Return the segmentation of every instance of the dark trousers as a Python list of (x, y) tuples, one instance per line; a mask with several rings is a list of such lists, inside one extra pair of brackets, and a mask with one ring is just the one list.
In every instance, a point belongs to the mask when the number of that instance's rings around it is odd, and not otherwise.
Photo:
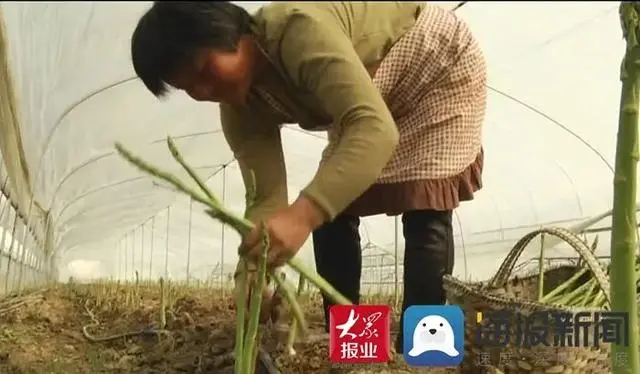
[[(420, 210), (407, 212), (402, 215), (403, 232), (405, 243), (402, 313), (411, 305), (442, 305), (446, 301), (442, 279), (443, 275), (452, 273), (454, 262), (454, 244), (451, 211)], [(314, 252), (317, 272), (353, 303), (358, 305), (360, 297), (360, 285), (362, 258), (359, 230), (360, 219), (355, 216), (341, 215), (334, 220), (320, 227), (313, 234)], [(329, 327), (329, 309), (331, 302), (323, 295), (325, 326), (327, 332)], [(402, 318), (400, 324), (400, 332), (396, 346), (398, 353), (402, 353)]]

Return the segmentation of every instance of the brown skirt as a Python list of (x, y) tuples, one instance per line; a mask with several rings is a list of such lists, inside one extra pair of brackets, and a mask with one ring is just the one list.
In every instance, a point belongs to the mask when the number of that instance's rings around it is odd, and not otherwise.
[(393, 216), (414, 210), (435, 210), (439, 211), (452, 210), (459, 206), (460, 202), (473, 200), (475, 192), (482, 188), (482, 174), (484, 155), (482, 148), (475, 161), (461, 173), (452, 177), (439, 179), (422, 180), (393, 183), (375, 183), (350, 205), (343, 213), (360, 216), (366, 216), (382, 214)]

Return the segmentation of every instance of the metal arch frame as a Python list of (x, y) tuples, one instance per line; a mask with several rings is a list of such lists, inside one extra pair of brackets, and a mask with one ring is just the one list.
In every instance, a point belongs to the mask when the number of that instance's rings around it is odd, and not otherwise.
[[(613, 168), (603, 155), (576, 133), (571, 130), (567, 127), (540, 110), (506, 93), (488, 85), (487, 88), (510, 100), (511, 100), (524, 107), (543, 117), (570, 134), (599, 157), (608, 168), (613, 172)], [(580, 198), (573, 179), (562, 166), (558, 161), (554, 159), (556, 165), (568, 180), (573, 189), (580, 214), (583, 215), (583, 209)], [(491, 197), (499, 217), (501, 237), (504, 238), (504, 235), (501, 216), (494, 198)], [(454, 12), (469, 2), (467, 1), (463, 1), (456, 5), (452, 10)], [(640, 230), (636, 232), (640, 237)], [(459, 217), (458, 220), (460, 222)]]
[[(36, 168), (35, 171), (35, 180), (31, 188), (27, 213), (27, 217), (24, 221), (26, 228), (23, 240), (26, 238), (26, 232), (31, 231), (31, 217), (34, 204), (42, 210), (44, 211), (46, 220), (46, 210), (44, 210), (36, 200), (35, 191), (36, 191), (36, 187), (40, 185), (40, 180), (42, 169), (42, 165), (44, 157), (48, 150), (52, 139), (59, 125), (66, 116), (81, 104), (91, 98), (109, 89), (137, 78), (135, 77), (116, 82), (101, 88), (89, 94), (70, 106), (68, 109), (63, 112), (45, 138), (45, 143)], [(47, 226), (53, 223), (46, 221), (41, 223), (43, 232), (43, 235), (46, 235)], [(39, 238), (37, 234), (33, 236), (38, 245), (42, 246), (44, 238)], [(47, 256), (52, 257), (56, 253), (54, 248), (51, 253)]]
[[(35, 172), (35, 184), (32, 189), (29, 207), (30, 212), (35, 201), (35, 191), (42, 181), (41, 180), (43, 160), (48, 152), (52, 141), (59, 127), (66, 117), (78, 107), (82, 104), (104, 92), (116, 87), (120, 86), (133, 81), (138, 80), (138, 76), (131, 76), (99, 88), (91, 92), (72, 104), (55, 120), (54, 124), (48, 133), (45, 139)], [(105, 154), (93, 158), (78, 166), (68, 173), (58, 185), (51, 200), (45, 210), (50, 211), (57, 195), (64, 182), (79, 170), (86, 166), (103, 158), (105, 158), (114, 153), (114, 151), (109, 154)], [(25, 220), (25, 225), (29, 226)], [(32, 231), (30, 226), (28, 230)], [(40, 240), (37, 240), (41, 245)], [(198, 136), (196, 133), (194, 136)], [(201, 134), (206, 134), (206, 132)]]
[(99, 88), (91, 92), (69, 106), (56, 120), (53, 126), (48, 133), (45, 139), (45, 142), (42, 148), (42, 152), (40, 155), (38, 163), (36, 179), (36, 185), (40, 185), (40, 172), (45, 155), (48, 153), (49, 147), (53, 138), (56, 133), (58, 128), (64, 119), (79, 106), (85, 102), (98, 95), (113, 88), (133, 81), (138, 79), (136, 75), (132, 77), (129, 77), (105, 86)]
[[(181, 255), (181, 253), (173, 250), (176, 249), (186, 249), (186, 245), (177, 243), (170, 243), (170, 252), (173, 254)], [(141, 227), (140, 225), (135, 227), (135, 231), (134, 229), (127, 231), (127, 235), (122, 236), (118, 241), (112, 243), (119, 243), (124, 241), (124, 239), (131, 237), (132, 233), (137, 231)], [(163, 229), (164, 230), (157, 229), (156, 231), (163, 233), (157, 235), (156, 238), (162, 239), (166, 239), (166, 235), (163, 234), (167, 230)], [(152, 253), (145, 253), (149, 256), (154, 256), (156, 259), (160, 254), (160, 252), (154, 252)], [(83, 245), (73, 246), (74, 250), (67, 253), (67, 254), (76, 252), (82, 249), (75, 249)], [(194, 240), (194, 244), (202, 245), (202, 241)], [(138, 241), (138, 246), (132, 246), (140, 249)], [(171, 219), (173, 225), (173, 219)], [(130, 245), (129, 249), (132, 249)], [(150, 247), (146, 246), (148, 248)]]
[[(101, 154), (90, 159), (75, 167), (59, 182), (49, 203), (48, 209), (50, 212), (52, 208), (59, 193), (67, 180), (76, 173), (88, 166), (103, 159), (105, 159), (116, 154), (114, 151), (109, 151), (111, 152)], [(174, 138), (178, 139), (182, 139), (190, 137), (195, 137), (207, 134), (219, 132), (217, 129), (216, 131), (200, 132), (199, 133), (187, 134), (180, 136)], [(147, 144), (156, 144), (166, 140), (165, 138), (160, 140), (155, 140)]]
[[(155, 218), (161, 210), (169, 209), (173, 203), (167, 205), (156, 211), (145, 220), (141, 224), (135, 225), (130, 229), (125, 231), (125, 233), (118, 239), (116, 239), (116, 243), (120, 242), (128, 236), (130, 232), (135, 231), (136, 229), (150, 220)], [(216, 172), (205, 179), (205, 183), (206, 183), (221, 171), (226, 171), (227, 167), (237, 160), (235, 158), (220, 167)], [(81, 242), (73, 246), (72, 248), (80, 247)], [(154, 229), (151, 234), (153, 239), (155, 235)], [(168, 232), (166, 238), (168, 241)]]
[(502, 215), (498, 205), (496, 199), (493, 195), (489, 193), (488, 195), (490, 199), (493, 204), (495, 210), (498, 217), (499, 230), (501, 239), (504, 240), (504, 226), (502, 218)]
[[(115, 215), (116, 217), (120, 217), (120, 219), (125, 220), (129, 218), (134, 218), (140, 215), (139, 212), (144, 212), (155, 211), (157, 208), (155, 204), (150, 204), (152, 205), (147, 205), (148, 209), (134, 209), (125, 211), (129, 214), (119, 215)], [(128, 196), (124, 199), (118, 200), (124, 205), (128, 205), (144, 196), (148, 197), (149, 193), (148, 190), (146, 193), (142, 193), (134, 195)], [(105, 221), (109, 222), (112, 215), (105, 215), (102, 217), (108, 217), (100, 223), (94, 226), (101, 226)], [(104, 205), (96, 206), (97, 210), (106, 206)], [(66, 235), (59, 238), (61, 243)], [(122, 209), (118, 209), (117, 211), (122, 212)], [(134, 222), (134, 226), (138, 224), (137, 222)], [(113, 228), (119, 226), (110, 226)], [(77, 218), (76, 214), (73, 218)], [(91, 225), (85, 225), (87, 226), (91, 227)]]
[[(497, 89), (487, 84), (488, 89), (522, 106), (540, 116), (546, 119), (569, 134), (577, 140), (600, 159), (605, 166), (610, 170), (613, 176), (615, 172), (613, 167), (601, 153), (578, 134), (560, 122), (549, 115), (529, 104), (503, 91)], [(636, 227), (636, 236), (640, 239), (640, 228)]]
[(111, 188), (115, 188), (121, 185), (132, 183), (140, 181), (146, 180), (150, 177), (144, 176), (137, 176), (139, 177), (128, 178), (120, 181), (105, 185), (92, 189), (65, 202), (55, 216), (54, 221), (55, 222), (59, 223), (66, 210), (81, 200), (87, 197)]
[(529, 198), (529, 200), (536, 223), (536, 225), (540, 225), (540, 217), (537, 209), (535, 200), (534, 195), (531, 188), (527, 185), (525, 183), (525, 189)]
[[(506, 227), (503, 222), (502, 214), (498, 206), (496, 199), (493, 195), (489, 193), (487, 195), (491, 201), (497, 216), (499, 228), (495, 230), (476, 232), (471, 233), (472, 235), (489, 233), (490, 232), (499, 232), (502, 240), (504, 240), (504, 231), (514, 228), (512, 227)], [(575, 195), (577, 207), (582, 218), (583, 212), (581, 201), (576, 188), (575, 187), (576, 183), (563, 166), (555, 159), (553, 159), (554, 164), (567, 179), (569, 182)], [(531, 201), (531, 192), (529, 189), (528, 194)], [(537, 212), (534, 211), (534, 213), (538, 219)], [(540, 223), (539, 222), (532, 226), (533, 227)], [(456, 214), (457, 216), (457, 211), (454, 211)], [(457, 219), (461, 222), (459, 218)], [(532, 203), (532, 205), (536, 205)], [(462, 227), (461, 230), (462, 233)]]
[[(99, 88), (91, 92), (69, 106), (55, 121), (53, 126), (47, 134), (38, 162), (36, 170), (35, 186), (39, 186), (41, 182), (41, 174), (43, 161), (47, 153), (58, 128), (67, 116), (82, 104), (104, 92), (127, 83), (138, 80), (138, 76), (132, 76)], [(72, 169), (58, 184), (50, 201), (47, 206), (47, 210), (51, 210), (58, 194), (65, 182), (74, 174), (85, 167), (104, 158), (111, 156), (116, 152), (111, 152), (100, 155), (88, 160)], [(217, 133), (221, 132), (221, 129), (176, 137), (181, 138), (192, 136), (198, 136)], [(302, 132), (309, 136), (315, 136), (306, 132)], [(158, 140), (150, 143), (153, 144), (163, 140)], [(31, 196), (31, 201), (35, 200), (35, 196)], [(322, 137), (317, 136), (318, 138), (323, 139)]]
[[(116, 151), (109, 151), (93, 157), (76, 166), (59, 181), (53, 194), (47, 205), (47, 210), (52, 210), (54, 204), (58, 194), (68, 179), (70, 178), (78, 172), (88, 166), (103, 159), (116, 155)], [(182, 139), (217, 133), (222, 131), (220, 130), (209, 131), (187, 134), (174, 137), (174, 139)], [(162, 139), (156, 139), (146, 144), (150, 145), (158, 144), (167, 140), (166, 137)]]
[[(56, 240), (56, 244), (58, 248), (58, 253), (63, 253), (65, 248), (98, 241), (101, 239), (96, 239), (96, 229), (108, 223), (112, 223), (107, 227), (102, 227), (102, 232), (110, 231), (111, 232), (117, 232), (121, 227), (125, 227), (131, 224), (138, 224), (138, 217), (142, 214), (148, 214), (148, 212), (156, 212), (156, 208), (151, 206), (146, 209), (137, 209), (130, 211), (127, 210), (122, 212), (123, 214), (117, 216), (119, 224), (112, 224), (114, 217), (108, 217), (102, 220), (96, 220), (85, 226), (86, 230), (70, 230)], [(95, 230), (88, 230), (89, 228), (93, 228)]]
[[(575, 218), (563, 219), (546, 222), (543, 224), (553, 226), (572, 223), (577, 222), (584, 220), (584, 217), (577, 217)], [(528, 230), (534, 230), (539, 227), (536, 225), (519, 225), (517, 226), (513, 226), (504, 228), (503, 231)], [(496, 229), (489, 230), (478, 231), (471, 233), (474, 235), (479, 235), (495, 233), (499, 231)], [(474, 243), (473, 245), (480, 244), (488, 244), (492, 242), (487, 241), (483, 242)], [(504, 238), (508, 241), (513, 239)]]
[[(75, 238), (83, 238), (86, 236), (95, 236), (95, 234), (79, 231), (73, 230), (69, 230), (68, 235), (67, 234), (60, 236), (56, 244), (63, 249), (59, 252), (62, 254), (69, 252), (69, 248), (73, 248), (79, 245), (83, 245), (85, 242), (84, 240), (74, 239)], [(152, 206), (147, 209), (138, 209), (133, 213), (127, 212), (122, 218), (121, 216), (121, 221), (127, 221), (137, 217), (141, 213), (147, 213), (155, 210)], [(122, 226), (114, 225), (104, 230), (110, 230), (117, 231)], [(140, 195), (130, 196), (130, 200), (134, 200), (140, 197)], [(88, 240), (87, 243), (103, 241), (100, 239), (96, 240)], [(71, 241), (72, 245), (62, 245), (66, 243)], [(75, 244), (74, 240), (79, 242)], [(105, 241), (109, 238), (104, 238)]]
[[(16, 247), (16, 254), (22, 254), (23, 258), (26, 254), (30, 256), (36, 255), (33, 250), (34, 246), (27, 245), (25, 238), (30, 238), (35, 241), (35, 244), (38, 244), (37, 237), (34, 233), (22, 218), (15, 206), (13, 201), (6, 195), (3, 193), (0, 195), (2, 198), (0, 202), (0, 221), (4, 221), (3, 219), (5, 212), (9, 213), (9, 218), (13, 210), (14, 218), (14, 223), (10, 225), (11, 228), (1, 225), (0, 227), (3, 231), (3, 239), (4, 237), (4, 232), (15, 231), (13, 226), (18, 226), (18, 222), (20, 222), (22, 227), (20, 231), (23, 237), (22, 241), (17, 241), (18, 243)], [(7, 253), (10, 257), (10, 259), (15, 261), (20, 265), (30, 266), (26, 261), (24, 263), (16, 258), (13, 258), (11, 253), (13, 250), (13, 246), (11, 245)], [(6, 253), (3, 241), (0, 245), (0, 256)], [(8, 183), (8, 176), (6, 176), (2, 188), (4, 188)], [(27, 232), (32, 235), (27, 236)]]
[(487, 84), (488, 89), (520, 105), (546, 119), (572, 136), (576, 139), (598, 157), (612, 173), (614, 173), (614, 169), (611, 165), (606, 159), (596, 148), (591, 145), (579, 135), (549, 115), (517, 98), (505, 92), (495, 88)]
[[(29, 205), (28, 216), (30, 216), (33, 205), (36, 199), (35, 194), (36, 189), (41, 183), (42, 168), (43, 160), (49, 149), (52, 140), (58, 128), (64, 119), (75, 109), (81, 104), (103, 92), (118, 86), (137, 79), (137, 77), (130, 77), (99, 88), (83, 97), (68, 107), (57, 119), (45, 138), (45, 142), (42, 148), (42, 152), (39, 157), (37, 166), (35, 170), (35, 180), (32, 188)], [(44, 226), (46, 230), (46, 224)], [(50, 208), (45, 209), (49, 210)]]
[[(129, 217), (133, 217), (137, 216), (139, 212), (144, 212), (156, 210), (154, 204), (147, 205), (147, 209), (141, 208), (138, 203), (138, 207), (126, 211), (127, 215), (112, 214), (114, 215), (108, 213), (102, 216), (102, 218), (108, 218), (95, 226), (101, 226), (105, 221), (109, 222), (112, 217), (120, 217), (119, 219), (125, 220)], [(131, 203), (145, 197), (149, 197), (149, 191), (145, 191), (134, 195), (129, 195), (121, 199), (117, 200), (117, 205), (108, 207), (107, 209), (115, 208), (116, 212), (123, 212), (119, 205), (128, 206), (129, 204), (136, 205)], [(63, 233), (59, 232), (57, 233), (62, 235), (59, 237), (57, 242), (62, 243), (65, 237), (72, 234), (73, 229)], [(82, 211), (75, 214), (68, 219), (67, 223), (77, 219), (80, 216), (88, 211)], [(97, 210), (103, 209), (108, 205), (98, 205), (94, 211)], [(90, 225), (83, 225), (80, 223), (83, 227), (92, 226)]]
[[(64, 253), (71, 253), (76, 252), (78, 248), (82, 246), (82, 243), (69, 247), (67, 252)], [(148, 222), (153, 220), (155, 217), (157, 213), (152, 216), (147, 217), (147, 219), (138, 226), (143, 226), (147, 224)], [(124, 236), (123, 234), (123, 236), (117, 239), (113, 239), (114, 243), (120, 246), (122, 243)], [(103, 239), (105, 240), (101, 240), (94, 242), (97, 243), (101, 243), (109, 241), (109, 239)], [(155, 227), (152, 226), (153, 230), (152, 229), (150, 233), (153, 235), (154, 230), (155, 232)]]
[[(42, 166), (44, 157), (47, 153), (52, 140), (59, 126), (66, 117), (70, 113), (80, 105), (95, 96), (112, 88), (137, 79), (137, 77), (129, 77), (129, 78), (116, 82), (98, 89), (85, 96), (67, 108), (55, 122), (53, 126), (47, 135), (44, 146), (39, 158), (37, 166), (35, 170), (35, 180), (30, 192), (29, 205), (26, 219), (22, 218), (26, 229), (24, 234), (23, 241), (26, 239), (27, 232), (31, 232), (33, 237), (38, 245), (42, 246), (44, 238), (39, 238), (32, 229), (31, 220), (32, 211), (34, 204), (46, 213), (50, 208), (44, 210), (36, 200), (35, 192), (37, 187), (41, 184)], [(53, 224), (50, 222), (40, 222), (45, 235), (47, 225)], [(56, 253), (54, 248), (49, 256), (52, 256)], [(59, 190), (60, 185), (57, 186)]]
[[(88, 191), (72, 199), (65, 202), (55, 217), (54, 222), (60, 222), (60, 219), (66, 211), (69, 208), (79, 201), (91, 195), (113, 188), (126, 184), (149, 179), (149, 176), (138, 176), (121, 180), (117, 182), (106, 184)], [(222, 168), (223, 167), (230, 162), (226, 162), (228, 163), (209, 165), (205, 165), (198, 167), (194, 167), (194, 169), (202, 169), (207, 168), (218, 167)], [(217, 173), (219, 170), (216, 170)]]
[[(40, 172), (45, 155), (47, 154), (53, 138), (62, 122), (70, 113), (82, 104), (94, 97), (108, 90), (130, 82), (138, 80), (138, 76), (133, 76), (121, 80), (95, 90), (69, 106), (58, 118), (54, 123), (54, 125), (50, 130), (45, 139), (45, 143), (43, 146), (43, 150), (39, 158), (38, 166), (36, 170), (37, 174), (36, 179), (36, 185), (41, 184), (40, 176)], [(56, 189), (57, 192), (61, 184), (79, 169), (92, 163), (116, 153), (112, 151), (108, 153), (104, 153), (89, 160), (73, 169), (70, 173), (65, 176)], [(223, 130), (213, 130), (183, 135), (174, 137), (174, 139), (178, 139), (219, 133)], [(303, 133), (310, 136), (325, 140), (325, 139), (314, 134), (291, 127), (284, 127), (291, 130)], [(163, 141), (166, 139), (162, 139), (148, 143), (150, 144)], [(47, 210), (51, 209), (52, 201), (50, 201), (47, 207)]]
[[(173, 202), (165, 206), (164, 206), (156, 211), (141, 223), (133, 226), (129, 230), (125, 230), (125, 233), (119, 238), (114, 241), (119, 242), (131, 231), (137, 229), (138, 226), (143, 225), (147, 222), (156, 217), (161, 211), (166, 209), (171, 206)], [(236, 161), (235, 158), (223, 165), (218, 169), (204, 181), (206, 183), (212, 178), (216, 176), (221, 171), (226, 170), (229, 165)], [(79, 247), (81, 243), (74, 245), (71, 249)], [(84, 242), (85, 244), (90, 242)], [(153, 232), (152, 230), (152, 235), (154, 235)], [(173, 201), (175, 202), (175, 198)]]
[[(581, 202), (578, 193), (577, 189), (575, 187), (575, 183), (571, 177), (554, 157), (553, 162), (554, 164), (567, 179), (574, 193), (580, 214), (584, 213), (583, 212)], [(529, 188), (527, 184), (525, 184), (530, 203), (536, 221), (536, 225), (545, 224), (541, 222), (538, 210), (537, 211), (534, 195), (531, 188)]]
[(567, 179), (573, 190), (575, 195), (576, 201), (580, 215), (584, 215), (584, 212), (581, 201), (575, 181), (573, 179), (566, 170), (560, 163), (558, 160), (554, 159), (554, 162), (561, 172)]
[[(532, 191), (526, 183), (523, 183), (524, 187), (523, 190), (526, 191), (526, 194), (528, 198), (536, 223), (536, 225), (539, 223), (540, 219), (538, 212), (536, 208), (535, 199), (534, 199)], [(517, 179), (522, 180), (522, 177)], [(494, 202), (495, 204), (495, 199)]]
[[(150, 180), (149, 176), (140, 176), (136, 177), (129, 178), (112, 183), (103, 185), (97, 188), (95, 188), (84, 193), (67, 202), (64, 206), (64, 209), (60, 209), (60, 210), (56, 216), (56, 222), (59, 223), (62, 216), (66, 211), (70, 207), (74, 205), (79, 201), (85, 198), (94, 194), (102, 192), (120, 186), (130, 183), (138, 182), (148, 180), (152, 183), (156, 183)], [(210, 165), (205, 165), (194, 167), (194, 169), (198, 170), (215, 169), (216, 173), (221, 166), (222, 168), (221, 164), (214, 164)], [(66, 223), (67, 219), (61, 222)], [(74, 216), (68, 219), (72, 219), (75, 215)]]
[[(67, 248), (71, 248), (68, 250), (59, 252), (60, 254), (64, 254), (69, 253), (74, 251), (70, 250), (88, 244), (101, 242), (107, 240), (106, 237), (105, 239), (91, 240), (92, 239), (86, 240), (84, 239), (80, 240), (75, 240), (75, 242), (70, 239), (65, 241), (70, 241), (73, 243)], [(111, 230), (115, 232), (119, 231), (122, 229), (127, 233), (132, 230), (127, 230), (127, 228), (132, 226), (111, 226)], [(58, 247), (63, 247), (65, 240), (63, 239), (58, 242)], [(151, 210), (154, 212), (149, 217), (153, 217), (158, 214), (158, 210)], [(137, 228), (141, 224), (134, 224), (133, 228)], [(147, 222), (149, 218), (147, 218), (142, 222)], [(70, 238), (67, 235), (65, 238), (66, 239)], [(133, 217), (131, 214), (129, 217)]]
[[(180, 244), (171, 242), (169, 246), (169, 251), (173, 254), (182, 256), (183, 253), (186, 257), (187, 253), (181, 252), (177, 250), (186, 250), (187, 243)], [(201, 240), (203, 239), (192, 238), (192, 249), (197, 249), (202, 247), (206, 247), (211, 243)], [(119, 241), (113, 243), (118, 243), (131, 236), (133, 232), (138, 232), (141, 226), (137, 226), (134, 230), (127, 231), (127, 235), (121, 237)], [(155, 237), (158, 239), (165, 240), (167, 236), (163, 233), (167, 230), (156, 230), (160, 233)], [(156, 258), (160, 255), (160, 252), (152, 252), (154, 253), (145, 252), (147, 256), (153, 256)], [(132, 246), (136, 249), (140, 249), (139, 242), (138, 240), (137, 246)], [(78, 246), (74, 246), (74, 250), (68, 253), (75, 253)], [(205, 253), (200, 251), (196, 252), (192, 252), (192, 261), (193, 259), (193, 253)], [(177, 221), (171, 220), (172, 226)], [(185, 220), (180, 220), (179, 224), (180, 223), (184, 223)], [(219, 248), (212, 247), (216, 250), (219, 250)], [(150, 245), (147, 245), (146, 248), (150, 248)], [(146, 258), (150, 260), (150, 257)], [(208, 247), (212, 248), (210, 245)], [(226, 264), (226, 266), (230, 264)]]
[[(11, 262), (17, 263), (20, 267), (18, 270), (19, 274), (19, 282), (22, 282), (22, 275), (25, 266), (30, 271), (40, 272), (41, 268), (40, 255), (38, 251), (34, 251), (32, 246), (27, 246), (20, 242), (16, 248), (14, 257), (14, 250), (13, 245), (16, 239), (12, 239), (10, 246), (8, 248), (4, 247), (6, 238), (9, 228), (3, 225), (2, 228), (2, 247), (0, 247), (0, 258), (3, 257), (7, 260), (8, 271), (10, 271)], [(2, 200), (0, 203), (0, 220), (4, 217), (5, 210), (8, 212), (10, 217), (12, 209), (14, 214), (13, 223), (11, 228), (11, 232), (15, 232), (15, 227), (20, 217), (19, 211), (14, 208), (13, 201), (7, 196), (2, 194)], [(20, 219), (24, 231), (23, 238), (27, 231), (33, 235), (29, 236), (38, 243), (36, 235), (25, 222)], [(8, 183), (8, 174), (3, 183), (3, 189)], [(22, 254), (22, 259), (17, 258), (18, 254)]]
[[(173, 202), (154, 211), (156, 212), (150, 216), (139, 224), (134, 224), (133, 229), (124, 231), (127, 233), (132, 230), (134, 230), (141, 225), (145, 224), (154, 217), (161, 211), (172, 205), (175, 200), (173, 198)], [(205, 179), (205, 183), (207, 182), (217, 175), (222, 171), (226, 169), (226, 167), (234, 161), (232, 160), (223, 165), (217, 164), (212, 167), (219, 166), (214, 172)], [(81, 241), (75, 244), (71, 248), (79, 246), (82, 244), (90, 243), (92, 241)], [(104, 186), (99, 190), (104, 190), (109, 188), (109, 186)], [(58, 245), (62, 246), (61, 245), (64, 241), (64, 239), (61, 239)], [(123, 236), (115, 241), (121, 241)], [(203, 166), (199, 168), (205, 168)], [(99, 192), (94, 190), (93, 192)], [(139, 176), (135, 179), (140, 178)], [(141, 178), (146, 178), (145, 176)]]
[[(8, 183), (9, 176), (6, 176), (1, 188), (0, 189), (0, 228), (4, 230), (5, 228), (1, 223), (2, 221), (2, 217), (7, 206), (13, 207), (11, 200), (4, 194), (4, 190)], [(3, 243), (0, 243), (1, 244), (3, 245)]]
[(20, 220), (26, 226), (28, 231), (38, 244), (41, 244), (41, 240), (38, 236), (33, 228), (27, 224), (27, 218), (23, 214), (18, 208), (17, 204), (11, 199), (8, 190), (8, 175), (6, 175), (4, 184), (0, 188), (0, 194), (6, 198), (10, 205), (17, 213)]
[[(559, 127), (569, 133), (574, 137), (579, 140), (579, 142), (586, 146), (595, 153), (606, 163), (609, 169), (611, 169), (611, 167), (604, 158), (601, 153), (591, 146), (583, 139), (580, 136), (552, 118), (525, 103), (521, 102), (505, 93), (496, 90), (488, 86), (492, 90), (511, 100), (515, 100), (517, 104), (521, 104), (527, 108), (532, 110), (536, 113), (539, 114), (545, 118), (550, 120)], [(572, 188), (573, 192), (579, 212), (583, 214), (583, 209), (582, 205), (575, 182), (566, 169), (562, 166), (558, 160), (554, 158), (552, 162), (567, 179)], [(530, 201), (536, 221), (540, 223), (539, 216), (535, 206), (535, 201), (531, 189), (527, 187), (527, 194)]]

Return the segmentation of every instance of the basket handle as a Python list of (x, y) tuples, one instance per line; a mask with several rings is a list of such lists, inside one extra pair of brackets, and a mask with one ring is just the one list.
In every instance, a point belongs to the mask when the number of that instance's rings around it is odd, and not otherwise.
[(488, 287), (495, 288), (502, 288), (506, 285), (512, 273), (517, 261), (522, 254), (527, 245), (537, 236), (544, 234), (552, 235), (566, 242), (579, 254), (593, 274), (604, 294), (606, 302), (610, 304), (610, 286), (608, 277), (599, 261), (584, 241), (583, 241), (575, 234), (567, 229), (556, 227), (546, 227), (532, 232), (521, 238), (514, 246), (507, 256), (497, 272), (488, 284)]

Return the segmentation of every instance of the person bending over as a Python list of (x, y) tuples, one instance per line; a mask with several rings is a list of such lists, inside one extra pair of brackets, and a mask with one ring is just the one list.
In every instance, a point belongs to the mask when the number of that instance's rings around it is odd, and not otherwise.
[[(405, 240), (403, 310), (414, 304), (445, 304), (442, 277), (452, 273), (454, 262), (452, 211), (481, 188), (483, 153), (481, 137), (486, 97), (486, 61), (469, 28), (452, 12), (433, 5), (410, 2), (272, 2), (252, 14), (230, 2), (157, 2), (142, 16), (133, 34), (131, 48), (134, 70), (154, 96), (163, 96), (172, 88), (184, 91), (195, 100), (219, 103), (223, 133), (238, 162), (246, 187), (252, 183), (251, 170), (255, 175), (256, 201), (248, 216), (255, 223), (263, 222), (269, 232), (272, 246), (268, 255), (270, 266), (280, 266), (295, 255), (312, 233), (317, 272), (354, 303), (359, 303), (361, 270), (360, 217), (380, 214), (401, 215)], [(329, 140), (316, 174), (291, 205), (288, 201), (287, 182), (280, 132), (281, 124), (297, 124), (304, 130), (327, 132)], [(244, 239), (240, 249), (256, 260), (260, 251), (258, 228)], [(396, 351), (403, 352), (401, 333), (396, 343)], [(325, 319), (328, 319), (329, 300), (324, 297)]]

